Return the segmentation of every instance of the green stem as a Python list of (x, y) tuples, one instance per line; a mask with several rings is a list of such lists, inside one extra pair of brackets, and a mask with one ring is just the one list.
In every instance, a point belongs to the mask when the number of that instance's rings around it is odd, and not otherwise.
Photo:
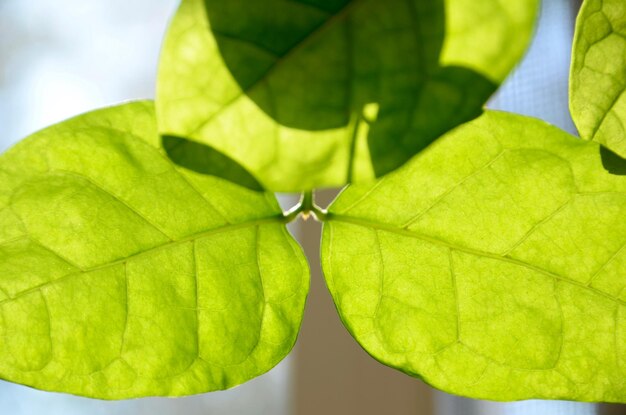
[(328, 217), (328, 213), (323, 209), (314, 204), (313, 207), (312, 212), (316, 220), (320, 222), (324, 222), (326, 221)]
[(293, 221), (300, 215), (301, 211), (300, 210), (301, 206), (300, 203), (289, 210), (283, 213), (283, 223), (286, 224), (290, 223)]
[(300, 204), (301, 208), (301, 212), (306, 215), (314, 211), (315, 208), (313, 192), (312, 190), (303, 193), (302, 198)]
[(289, 223), (296, 219), (298, 216), (302, 215), (305, 220), (312, 214), (315, 219), (321, 222), (326, 221), (327, 214), (324, 209), (321, 208), (315, 204), (313, 191), (308, 191), (303, 193), (300, 202), (294, 207), (283, 214), (283, 219), (285, 223)]
[(327, 215), (324, 209), (321, 208), (315, 204), (313, 191), (308, 191), (303, 194), (302, 203), (303, 208), (302, 212), (305, 217), (311, 213), (316, 220), (321, 222), (325, 221)]

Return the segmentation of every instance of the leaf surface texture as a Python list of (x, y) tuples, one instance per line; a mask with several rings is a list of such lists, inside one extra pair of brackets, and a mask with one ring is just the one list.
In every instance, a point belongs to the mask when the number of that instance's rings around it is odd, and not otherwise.
[(138, 102), (88, 113), (36, 133), (0, 157), (0, 338), (0, 378), (38, 388), (106, 399), (118, 399), (145, 396), (181, 396), (231, 387), (268, 371), (290, 351), (299, 328), (308, 286), (308, 267), (301, 251), (286, 231), (276, 199), (268, 194), (249, 190), (220, 179), (175, 166), (160, 147), (152, 103)]
[(476, 120), (454, 130), (396, 172), (371, 185), (353, 185), (343, 192), (329, 209), (329, 220), (324, 227), (322, 255), (325, 277), (344, 324), (363, 347), (379, 361), (419, 377), (438, 388), (458, 395), (494, 400), (513, 400), (534, 398), (621, 402), (626, 396), (626, 278), (626, 177), (607, 173), (602, 164), (599, 145), (583, 141), (536, 119), (490, 111)]
[(573, 118), (582, 138), (595, 141), (607, 147), (622, 157), (626, 159), (626, 2), (620, 0), (585, 0), (578, 16), (574, 41), (570, 82), (570, 107)]

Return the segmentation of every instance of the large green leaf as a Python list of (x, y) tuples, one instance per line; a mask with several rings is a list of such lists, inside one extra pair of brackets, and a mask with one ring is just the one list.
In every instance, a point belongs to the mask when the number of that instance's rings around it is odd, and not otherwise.
[(599, 401), (626, 401), (626, 393), (626, 201), (626, 177), (608, 174), (602, 165), (599, 145), (579, 140), (541, 121), (515, 115), (490, 112), (450, 133), (399, 170), (371, 186), (358, 185), (348, 188), (331, 206), (323, 237), (323, 263), (326, 279), (344, 323), (361, 345), (379, 361), (421, 378), (440, 389), (470, 397), (504, 400), (547, 398)]
[(570, 110), (582, 138), (599, 142), (623, 157), (626, 157), (626, 3), (622, 0), (585, 0), (578, 17), (574, 42), (570, 82)]
[(308, 268), (302, 253), (287, 232), (276, 200), (268, 194), (253, 192), (217, 178), (177, 168), (160, 149), (151, 103), (133, 103), (83, 115), (33, 135), (0, 158), (0, 378), (39, 388), (107, 399), (116, 399), (152, 395), (185, 395), (232, 387), (269, 370), (290, 351), (299, 328), (308, 286)]
[(159, 74), (157, 109), (161, 133), (195, 140), (229, 156), (253, 174), (268, 190), (295, 191), (370, 179), (395, 169), (447, 130), (480, 114), (484, 103), (520, 57), (530, 37), (538, 0), (388, 0), (328, 0), (270, 1), (184, 0), (166, 38)]

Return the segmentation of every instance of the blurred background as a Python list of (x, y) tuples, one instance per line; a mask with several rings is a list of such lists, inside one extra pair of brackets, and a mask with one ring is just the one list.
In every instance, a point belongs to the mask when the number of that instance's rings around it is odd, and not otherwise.
[[(626, 414), (621, 406), (549, 401), (498, 403), (463, 399), (435, 391), (419, 381), (376, 363), (352, 340), (340, 323), (317, 266), (319, 231), (318, 224), (299, 222), (292, 229), (293, 234), (307, 236), (302, 242), (312, 260), (312, 288), (302, 332), (294, 353), (269, 373), (232, 390), (179, 399), (143, 399), (119, 402), (106, 402), (38, 391), (0, 381), (0, 414), (20, 415), (181, 414), (237, 414), (300, 415), (318, 414), (509, 415), (559, 415)], [(30, 133), (82, 112), (126, 100), (153, 97), (160, 42), (169, 19), (179, 0), (0, 0), (0, 152)], [(574, 21), (580, 0), (545, 0), (535, 40), (524, 61), (490, 103), (490, 107), (539, 117), (575, 134), (567, 107), (567, 93), (569, 60)], [(330, 201), (332, 193), (319, 194), (320, 204)], [(287, 206), (294, 201), (285, 196), (283, 201)]]

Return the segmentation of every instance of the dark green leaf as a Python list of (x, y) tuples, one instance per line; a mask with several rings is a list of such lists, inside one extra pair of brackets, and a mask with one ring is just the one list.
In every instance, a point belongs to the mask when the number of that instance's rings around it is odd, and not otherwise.
[(252, 175), (232, 159), (210, 147), (200, 143), (173, 136), (163, 136), (162, 141), (163, 147), (171, 160), (178, 165), (199, 173), (223, 178), (253, 190), (259, 191), (263, 190), (261, 186)]

